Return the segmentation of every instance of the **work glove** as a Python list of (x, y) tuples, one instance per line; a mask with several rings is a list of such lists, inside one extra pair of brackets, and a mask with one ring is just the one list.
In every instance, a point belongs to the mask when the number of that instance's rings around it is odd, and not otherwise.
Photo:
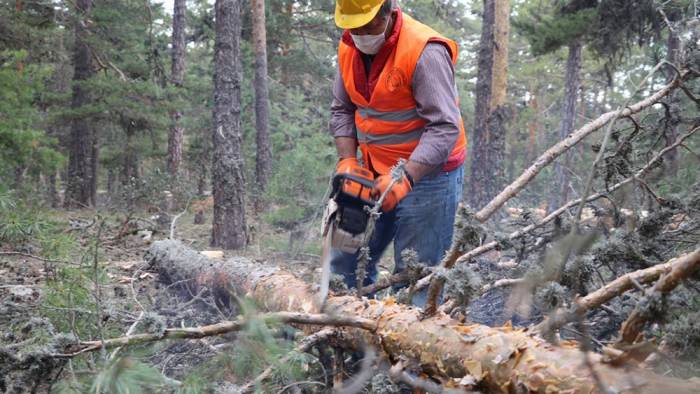
[[(392, 187), (385, 198), (381, 207), (383, 212), (388, 212), (394, 209), (398, 204), (412, 189), (412, 180), (404, 174)], [(372, 197), (376, 200), (378, 200), (391, 183), (392, 179), (391, 175), (381, 175), (375, 180), (374, 187), (372, 191)]]
[(356, 157), (350, 157), (344, 158), (339, 160), (336, 166), (335, 174), (351, 174), (355, 173), (359, 170), (365, 171), (359, 163)]

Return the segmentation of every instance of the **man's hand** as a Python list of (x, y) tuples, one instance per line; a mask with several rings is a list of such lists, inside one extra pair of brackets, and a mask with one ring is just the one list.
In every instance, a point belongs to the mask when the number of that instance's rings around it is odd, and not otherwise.
[[(394, 209), (398, 204), (412, 189), (411, 180), (405, 175), (394, 184), (382, 203), (382, 212), (388, 212)], [(389, 185), (392, 181), (391, 175), (380, 175), (375, 181), (374, 187), (372, 191), (373, 197), (378, 200), (384, 192), (388, 189)]]

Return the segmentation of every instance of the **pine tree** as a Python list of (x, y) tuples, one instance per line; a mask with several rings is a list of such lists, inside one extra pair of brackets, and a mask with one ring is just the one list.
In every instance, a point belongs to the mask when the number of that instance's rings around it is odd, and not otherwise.
[[(68, 208), (94, 206), (96, 197), (97, 181), (98, 144), (96, 131), (90, 119), (85, 116), (75, 116), (72, 122), (69, 144), (69, 162), (66, 194), (64, 205)], [(75, 7), (76, 16), (74, 29), (75, 35), (73, 54), (74, 73), (71, 108), (75, 111), (79, 111), (91, 101), (88, 89), (84, 83), (94, 75), (93, 61), (91, 50), (88, 44), (89, 22), (92, 6), (92, 0), (76, 0)]]
[(227, 249), (237, 249), (246, 245), (245, 191), (244, 166), (241, 148), (242, 141), (240, 117), (241, 113), (241, 69), (240, 48), (241, 26), (241, 0), (217, 0), (215, 4), (215, 17), (216, 29), (214, 63), (213, 153), (212, 178), (214, 204), (214, 212), (211, 245)]
[[(185, 40), (186, 14), (186, 0), (175, 0), (174, 5), (172, 31), (171, 82), (177, 88), (181, 88), (184, 80), (185, 68), (185, 56), (186, 44)], [(181, 165), (184, 133), (184, 129), (181, 122), (182, 112), (181, 108), (175, 108), (171, 113), (171, 124), (168, 135), (168, 147), (167, 168), (171, 177), (176, 178)]]
[(267, 77), (267, 50), (265, 8), (265, 0), (251, 0), (253, 31), (253, 36), (255, 55), (255, 78), (254, 82), (255, 100), (256, 145), (257, 149), (256, 160), (256, 179), (258, 191), (256, 205), (260, 210), (264, 192), (270, 179), (272, 157), (269, 132), (269, 103)]
[(472, 149), (471, 173), (469, 183), (469, 202), (472, 207), (478, 208), (484, 205), (497, 194), (504, 182), (504, 167), (506, 111), (505, 107), (507, 71), (509, 18), (509, 0), (484, 0), (484, 8), (481, 37), (478, 58), (478, 68)]

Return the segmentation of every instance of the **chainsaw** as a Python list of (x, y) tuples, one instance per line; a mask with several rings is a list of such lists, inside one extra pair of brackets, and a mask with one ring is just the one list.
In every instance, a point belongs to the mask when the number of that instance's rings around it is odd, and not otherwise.
[(392, 169), (391, 174), (393, 179), (383, 194), (376, 199), (371, 195), (374, 184), (374, 174), (368, 170), (361, 168), (352, 169), (350, 174), (337, 174), (333, 177), (330, 197), (323, 216), (322, 225), (323, 249), (321, 258), (322, 270), (319, 297), (320, 310), (323, 310), (329, 289), (331, 250), (337, 249), (347, 253), (355, 253), (362, 247), (366, 247), (374, 229), (374, 224), (379, 215), (379, 209), (393, 186), (405, 173), (405, 160), (400, 159)]
[(371, 171), (364, 169), (354, 169), (348, 174), (336, 174), (332, 180), (332, 190), (323, 216), (322, 227), (323, 246), (321, 282), (319, 292), (319, 301), (323, 306), (328, 293), (330, 274), (331, 249), (336, 249), (348, 253), (356, 253), (367, 238), (365, 234), (370, 216), (370, 209), (375, 206), (376, 201), (371, 195), (375, 177)]

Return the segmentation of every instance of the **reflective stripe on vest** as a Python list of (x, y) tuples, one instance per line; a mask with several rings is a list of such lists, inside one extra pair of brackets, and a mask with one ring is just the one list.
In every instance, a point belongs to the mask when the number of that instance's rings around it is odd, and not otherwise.
[(370, 134), (356, 128), (357, 134), (357, 138), (360, 143), (378, 145), (386, 145), (403, 144), (413, 142), (417, 142), (421, 137), (425, 129), (421, 127), (421, 128), (405, 132), (396, 133), (374, 134)]
[(415, 120), (419, 120), (420, 118), (415, 108), (405, 110), (393, 111), (379, 111), (372, 108), (366, 108), (358, 107), (357, 111), (358, 111), (361, 117), (366, 119), (370, 118), (390, 122), (402, 122)]

